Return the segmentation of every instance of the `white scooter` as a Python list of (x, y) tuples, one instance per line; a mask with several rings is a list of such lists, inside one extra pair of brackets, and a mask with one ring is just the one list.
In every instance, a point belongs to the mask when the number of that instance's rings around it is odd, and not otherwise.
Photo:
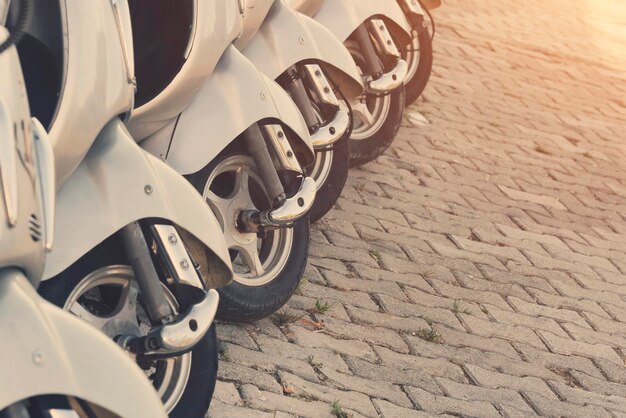
[[(55, 1), (35, 0), (33, 18), (18, 49), (26, 78), (29, 101), (45, 121), (54, 150), (58, 183), (56, 228), (58, 239), (46, 262), (40, 293), (59, 306), (88, 322), (123, 348), (147, 374), (171, 417), (202, 417), (207, 409), (214, 388), (217, 369), (216, 337), (213, 322), (220, 297), (215, 289), (233, 279), (229, 256), (218, 221), (192, 186), (175, 171), (137, 146), (124, 124), (132, 110), (135, 86), (132, 32), (128, 7), (125, 1), (94, 0), (90, 2), (62, 0)], [(152, 415), (137, 412), (134, 417)]]
[(351, 129), (351, 114), (348, 101), (353, 100), (363, 93), (363, 87), (357, 67), (346, 48), (328, 29), (310, 18), (292, 9), (282, 0), (246, 0), (245, 5), (243, 35), (234, 43), (250, 61), (267, 76), (275, 80), (290, 94), (306, 121), (316, 153), (315, 165), (309, 172), (317, 185), (317, 195), (310, 212), (311, 223), (317, 221), (330, 210), (339, 197), (347, 178), (349, 161), (349, 138)]
[(430, 10), (440, 6), (440, 1), (404, 0), (397, 0), (411, 26), (411, 42), (403, 48), (403, 58), (408, 62), (408, 70), (405, 82), (406, 105), (408, 106), (416, 101), (423, 91), (428, 83), (431, 74), (433, 62), (433, 52), (432, 41), (435, 34), (435, 23), (429, 11)]
[[(55, 191), (54, 154), (46, 132), (36, 119), (31, 120), (18, 56), (11, 44), (19, 35), (7, 40), (7, 31), (0, 25), (0, 111), (0, 334), (4, 338), (0, 347), (2, 363), (0, 381), (0, 418), (80, 416), (131, 418), (145, 416), (158, 418), (166, 415), (159, 398), (142, 371), (106, 336), (72, 315), (45, 301), (35, 291), (41, 276), (47, 251), (52, 247), (54, 231)], [(0, 3), (0, 23), (4, 20), (6, 11)], [(12, 28), (19, 32), (20, 24)], [(22, 9), (17, 14), (24, 16)]]
[(393, 141), (401, 124), (405, 105), (404, 83), (409, 69), (407, 62), (403, 59), (402, 48), (411, 43), (411, 27), (396, 0), (287, 0), (293, 8), (312, 17), (325, 26), (348, 48), (361, 72), (365, 86), (365, 93), (352, 106), (354, 120), (350, 146), (352, 162), (352, 166), (358, 166), (374, 159), (387, 149)]
[(316, 189), (314, 180), (304, 174), (304, 169), (314, 161), (314, 155), (307, 127), (296, 105), (280, 86), (257, 70), (232, 44), (242, 33), (244, 4), (234, 0), (173, 0), (154, 3), (148, 0), (133, 0), (131, 4), (135, 49), (137, 53), (137, 105), (129, 124), (130, 131), (144, 149), (163, 160), (190, 180), (219, 219), (227, 244), (235, 274), (233, 284), (220, 289), (221, 300), (218, 317), (235, 321), (248, 321), (267, 317), (283, 306), (296, 289), (306, 266), (309, 242), (309, 229), (307, 213), (314, 201)]

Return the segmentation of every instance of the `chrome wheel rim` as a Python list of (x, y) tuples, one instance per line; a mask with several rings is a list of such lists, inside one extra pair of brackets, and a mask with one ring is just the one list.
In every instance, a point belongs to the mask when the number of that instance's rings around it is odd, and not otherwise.
[(269, 206), (267, 194), (252, 158), (244, 155), (233, 155), (220, 162), (208, 177), (203, 192), (203, 197), (217, 217), (224, 234), (229, 251), (234, 272), (234, 281), (244, 285), (253, 287), (266, 285), (275, 279), (285, 267), (289, 258), (293, 242), (293, 229), (289, 228), (267, 231), (264, 237), (260, 238), (254, 233), (242, 232), (237, 226), (238, 215), (243, 210), (267, 210)]
[[(151, 326), (140, 299), (140, 293), (132, 269), (127, 266), (109, 266), (98, 269), (87, 276), (72, 290), (63, 308), (84, 320), (104, 333), (112, 339), (119, 336), (132, 336), (137, 337), (147, 335)], [(190, 352), (179, 356), (150, 362), (144, 370), (156, 389), (168, 413), (178, 404), (185, 390), (189, 379), (191, 368), (192, 353)], [(167, 288), (163, 286), (169, 304), (173, 311), (177, 312), (178, 306), (176, 300)]]
[[(353, 126), (351, 140), (363, 140), (371, 138), (374, 135), (382, 128), (389, 114), (391, 107), (391, 98), (389, 94), (380, 96), (365, 93), (350, 102), (353, 116)], [(352, 56), (357, 66), (362, 77), (364, 76), (364, 64), (365, 60), (358, 44), (353, 41), (346, 41), (345, 45)]]
[[(331, 148), (324, 150), (315, 150), (315, 159), (313, 167), (310, 171), (309, 175), (316, 183), (316, 190), (320, 190), (328, 179), (332, 167), (334, 152)], [(313, 106), (317, 118), (320, 123), (325, 123), (324, 118), (319, 110), (316, 106)]]
[(408, 71), (407, 75), (406, 80), (412, 80), (415, 76), (419, 67), (420, 57), (420, 47), (418, 35), (419, 37), (418, 31), (412, 31), (412, 35), (411, 42), (407, 47), (407, 51), (406, 58), (408, 65)]
[(334, 153), (333, 149), (324, 151), (316, 152), (314, 165), (310, 173), (310, 177), (314, 179), (316, 183), (317, 190), (320, 190), (327, 180), (331, 171), (333, 161)]

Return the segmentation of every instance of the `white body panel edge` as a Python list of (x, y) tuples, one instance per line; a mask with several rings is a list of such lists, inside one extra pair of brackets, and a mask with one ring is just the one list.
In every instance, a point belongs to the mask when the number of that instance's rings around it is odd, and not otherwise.
[(348, 0), (325, 0), (316, 14), (315, 13), (314, 19), (322, 24), (326, 27), (339, 39), (343, 42), (365, 21), (373, 16), (383, 16), (392, 21), (401, 29), (406, 37), (403, 42), (410, 43), (411, 35), (411, 27), (397, 1), (398, 0), (360, 0), (356, 1)]
[(308, 129), (298, 109), (289, 96), (280, 86), (258, 71), (255, 66), (233, 46), (229, 46), (224, 53), (214, 72), (197, 94), (192, 103), (181, 114), (179, 118), (140, 144), (147, 151), (164, 160), (179, 173), (187, 175), (200, 171), (246, 129), (255, 123), (265, 119), (273, 119), (287, 125), (309, 151), (312, 160), (313, 152)]
[(63, 271), (94, 247), (129, 223), (145, 218), (164, 218), (187, 230), (213, 251), (221, 261), (223, 271), (232, 273), (230, 260), (221, 228), (213, 213), (190, 183), (165, 164), (142, 150), (130, 135), (121, 121), (117, 118), (107, 124), (78, 168), (57, 193), (56, 240), (53, 250), (47, 257), (44, 274), (44, 281)]
[(356, 97), (362, 93), (363, 85), (356, 64), (340, 40), (336, 38), (330, 30), (314, 20), (294, 10), (282, 1), (278, 0), (274, 2), (261, 27), (252, 39), (241, 49), (244, 55), (254, 63), (259, 70), (270, 78), (275, 79), (293, 65), (302, 61), (312, 60), (328, 63), (325, 68), (338, 84), (343, 93), (350, 97)]
[(128, 356), (105, 335), (75, 316), (56, 307), (41, 298), (19, 270), (5, 269), (0, 274), (0, 333), (3, 337), (3, 342), (0, 346), (0, 369), (4, 375), (0, 382), (0, 410), (9, 405), (33, 396), (59, 394), (77, 397), (102, 407), (122, 417), (166, 417), (162, 404), (153, 387), (140, 369), (132, 362)]

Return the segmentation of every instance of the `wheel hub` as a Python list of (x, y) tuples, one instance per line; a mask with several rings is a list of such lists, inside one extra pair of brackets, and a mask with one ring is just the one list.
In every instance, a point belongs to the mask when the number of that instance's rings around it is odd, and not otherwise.
[[(229, 204), (224, 218), (229, 220), (228, 224), (225, 229), (227, 242), (231, 240), (233, 244), (246, 246), (256, 242), (257, 238), (256, 234), (245, 231), (240, 224), (240, 215), (243, 210), (255, 209), (251, 199), (242, 196), (235, 199)], [(231, 243), (229, 242), (229, 248)]]
[(113, 339), (121, 335), (132, 337), (137, 337), (141, 336), (141, 332), (139, 324), (136, 319), (133, 321), (127, 318), (113, 318), (105, 323), (100, 330), (108, 336)]

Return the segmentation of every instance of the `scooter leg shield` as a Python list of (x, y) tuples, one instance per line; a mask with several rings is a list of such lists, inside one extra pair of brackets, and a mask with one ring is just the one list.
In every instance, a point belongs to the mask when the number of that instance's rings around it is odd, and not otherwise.
[(399, 44), (408, 44), (411, 39), (411, 27), (397, 1), (398, 0), (360, 0), (356, 1), (346, 0), (326, 0), (314, 17), (314, 19), (327, 27), (339, 40), (344, 41), (364, 22), (368, 19), (375, 16), (383, 18), (389, 27), (400, 39), (396, 39)]
[(105, 335), (77, 317), (56, 307), (42, 299), (36, 292), (28, 280), (17, 270), (4, 269), (0, 274), (0, 333), (3, 337), (3, 342), (0, 346), (0, 368), (4, 377), (0, 380), (0, 410), (12, 404), (34, 396), (62, 394), (79, 398), (123, 417), (166, 417), (161, 401), (143, 372), (132, 362), (130, 358)]
[(200, 171), (246, 129), (255, 123), (265, 120), (280, 122), (291, 130), (297, 138), (289, 138), (298, 142), (295, 147), (305, 155), (305, 161), (300, 161), (302, 166), (307, 166), (314, 158), (307, 127), (298, 109), (289, 96), (280, 86), (257, 70), (255, 66), (232, 45), (224, 53), (215, 71), (202, 87), (191, 104), (181, 114), (176, 121), (141, 143), (145, 150), (162, 159), (181, 174), (188, 175)]
[(349, 97), (357, 97), (363, 90), (363, 86), (358, 70), (351, 56), (342, 43), (335, 35), (321, 24), (310, 18), (292, 9), (282, 1), (276, 1), (273, 5), (258, 32), (242, 50), (243, 54), (254, 63), (261, 72), (272, 79), (276, 79), (289, 68), (295, 64), (305, 61), (314, 61), (326, 63), (325, 68), (344, 94)]
[(288, 5), (295, 10), (308, 16), (314, 16), (322, 6), (325, 0), (286, 0)]
[(146, 218), (158, 218), (170, 221), (192, 235), (207, 248), (215, 277), (207, 278), (208, 282), (228, 283), (232, 277), (231, 263), (220, 225), (212, 212), (194, 188), (181, 176), (165, 164), (141, 149), (135, 142), (119, 119), (113, 119), (102, 131), (94, 144), (76, 171), (57, 193), (56, 240), (54, 248), (47, 258), (44, 273), (44, 280), (53, 277), (71, 265), (95, 246), (131, 222)]

